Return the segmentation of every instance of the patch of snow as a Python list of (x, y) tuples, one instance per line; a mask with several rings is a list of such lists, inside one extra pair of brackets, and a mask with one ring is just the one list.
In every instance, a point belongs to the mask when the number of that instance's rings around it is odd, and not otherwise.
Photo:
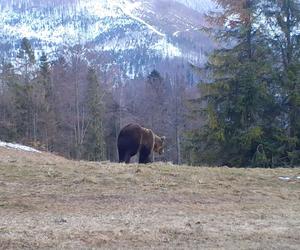
[(119, 13), (113, 8), (115, 7), (110, 1), (106, 0), (96, 1), (86, 0), (82, 0), (78, 3), (79, 9), (84, 9), (91, 14), (95, 16), (97, 16), (101, 18), (108, 17), (118, 17), (119, 15)]
[(280, 176), (282, 177), (277, 177), (281, 180), (284, 180), (287, 181), (292, 179), (290, 177), (286, 177)]
[(210, 11), (215, 10), (217, 8), (217, 4), (214, 1), (210, 0), (203, 1), (197, 0), (176, 0), (174, 1), (179, 2), (188, 7), (193, 8), (193, 9), (202, 13), (206, 13)]
[(159, 35), (159, 36), (166, 37), (166, 35), (157, 30), (157, 29), (140, 18), (132, 14), (133, 10), (139, 7), (140, 3), (136, 2), (131, 4), (126, 3), (122, 6), (123, 5), (118, 4), (118, 6), (123, 12), (125, 14), (131, 18), (141, 23), (147, 27), (155, 33)]
[(278, 177), (279, 179), (284, 181), (295, 180), (300, 180), (300, 176), (295, 176), (291, 177), (285, 176), (282, 176)]
[(172, 34), (172, 35), (176, 37), (178, 37), (178, 36), (180, 32), (181, 31), (177, 31)]
[(4, 142), (0, 141), (0, 147), (2, 147), (10, 149), (15, 149), (17, 150), (30, 152), (41, 153), (41, 151), (39, 151), (33, 148), (19, 144), (16, 144)]
[(173, 43), (168, 42), (168, 40), (164, 38), (165, 39), (161, 39), (156, 43), (152, 46), (151, 45), (151, 49), (158, 51), (164, 51), (165, 55), (165, 56), (170, 57), (180, 57), (182, 54), (181, 50), (177, 47), (172, 44)]

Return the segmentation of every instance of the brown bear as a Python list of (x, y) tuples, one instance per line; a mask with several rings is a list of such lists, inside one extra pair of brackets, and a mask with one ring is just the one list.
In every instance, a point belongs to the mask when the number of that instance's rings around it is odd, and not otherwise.
[(163, 153), (165, 137), (159, 137), (150, 129), (145, 128), (137, 124), (129, 124), (120, 131), (117, 144), (118, 148), (119, 158), (119, 162), (130, 163), (130, 158), (138, 153), (139, 153), (139, 163), (145, 164), (151, 162), (150, 156), (153, 151), (159, 154)]

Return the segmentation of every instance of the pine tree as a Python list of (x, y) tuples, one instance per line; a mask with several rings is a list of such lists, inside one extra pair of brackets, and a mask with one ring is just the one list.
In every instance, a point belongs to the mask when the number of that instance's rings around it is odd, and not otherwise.
[(23, 71), (24, 74), (25, 84), (28, 84), (30, 79), (30, 72), (31, 68), (35, 63), (35, 58), (34, 51), (31, 45), (31, 42), (25, 37), (24, 37), (21, 42), (19, 50), (17, 55), (18, 61), (21, 71)]
[(292, 166), (300, 163), (300, 59), (300, 41), (299, 37), (300, 23), (300, 2), (296, 0), (268, 0), (264, 2), (264, 13), (266, 17), (265, 33), (272, 31), (267, 38), (272, 50), (274, 57), (274, 76), (277, 80), (278, 89), (276, 95), (281, 107), (281, 134), (277, 136), (281, 146), (273, 149), (275, 157), (272, 164), (278, 165), (280, 164)]
[(84, 157), (89, 160), (97, 161), (101, 161), (105, 159), (106, 152), (105, 151), (104, 125), (104, 110), (103, 99), (104, 95), (101, 90), (100, 85), (95, 69), (90, 67), (88, 70), (87, 77), (88, 82), (87, 91), (87, 96), (88, 124), (86, 134), (86, 139), (84, 145), (85, 152)]
[(73, 138), (73, 128), (71, 120), (73, 115), (72, 109), (73, 105), (73, 99), (72, 101), (73, 91), (71, 82), (73, 79), (70, 80), (70, 68), (65, 58), (61, 56), (51, 64), (51, 86), (54, 102), (53, 100), (52, 105), (55, 115), (55, 134), (54, 151), (62, 153), (67, 157), (71, 157), (71, 153), (73, 146), (74, 141)]
[(11, 88), (14, 96), (14, 103), (16, 110), (16, 125), (17, 133), (21, 138), (26, 140), (32, 142), (37, 140), (37, 125), (36, 112), (33, 99), (33, 82), (32, 82), (34, 71), (33, 66), (35, 62), (34, 52), (30, 42), (27, 38), (23, 38), (21, 42), (19, 51), (17, 57), (17, 70), (21, 72), (19, 79)]
[[(150, 127), (158, 132), (163, 133), (163, 125), (167, 115), (166, 116), (167, 109), (168, 95), (170, 95), (170, 87), (163, 77), (160, 74), (157, 70), (153, 70), (147, 77), (145, 89), (145, 104), (148, 108), (143, 108), (143, 110), (147, 110), (146, 118), (146, 125)], [(160, 107), (159, 109), (156, 107)]]
[[(163, 135), (170, 138), (170, 131), (169, 126), (170, 118), (168, 110), (170, 110), (172, 90), (170, 83), (170, 81), (168, 81), (164, 78), (161, 75), (157, 70), (153, 70), (148, 76), (145, 85), (145, 90), (142, 107), (141, 106), (142, 111), (141, 112), (144, 118), (144, 126), (149, 127), (159, 135)], [(153, 157), (160, 157), (156, 160), (163, 160), (168, 157), (169, 152), (166, 152), (164, 155), (160, 156), (153, 154)]]
[(15, 72), (13, 65), (10, 63), (3, 61), (1, 66), (0, 83), (0, 139), (7, 141), (13, 141), (17, 140), (18, 136), (16, 129), (16, 119), (14, 101), (14, 97), (12, 91), (13, 85), (14, 87), (18, 79), (18, 78)]
[(37, 80), (37, 85), (36, 87), (39, 106), (37, 107), (38, 111), (40, 136), (41, 143), (47, 148), (45, 149), (52, 151), (54, 148), (56, 133), (56, 118), (54, 106), (55, 100), (54, 92), (52, 84), (51, 75), (51, 69), (50, 64), (48, 61), (47, 55), (43, 52), (40, 58), (39, 66), (39, 70)]
[(221, 26), (214, 35), (221, 43), (223, 48), (215, 50), (205, 68), (212, 76), (212, 83), (201, 84), (200, 89), (202, 97), (197, 103), (205, 106), (201, 111), (205, 116), (207, 120), (206, 124), (190, 135), (190, 148), (194, 153), (193, 159), (194, 163), (226, 164), (233, 166), (249, 166), (259, 144), (263, 144), (267, 134), (272, 132), (267, 121), (272, 120), (276, 115), (274, 111), (270, 112), (264, 107), (268, 107), (272, 110), (275, 106), (274, 99), (270, 92), (272, 67), (268, 59), (270, 54), (262, 32), (257, 24), (261, 10), (259, 1), (246, 0), (242, 1), (235, 1), (219, 0), (218, 3), (224, 8), (224, 12), (214, 15), (211, 20)]

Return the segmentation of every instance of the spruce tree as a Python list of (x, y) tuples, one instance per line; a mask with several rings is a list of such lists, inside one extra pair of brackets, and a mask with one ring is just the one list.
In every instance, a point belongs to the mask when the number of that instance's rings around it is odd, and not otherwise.
[(0, 140), (9, 141), (14, 141), (18, 139), (18, 135), (16, 129), (16, 115), (14, 103), (14, 98), (12, 90), (18, 80), (15, 70), (12, 64), (7, 62), (3, 61), (0, 72), (0, 128)]
[(24, 37), (21, 41), (20, 47), (18, 52), (17, 57), (18, 66), (20, 66), (20, 69), (24, 75), (25, 84), (28, 84), (31, 77), (30, 76), (30, 72), (31, 68), (35, 63), (35, 58), (34, 51), (32, 47), (31, 42), (27, 39), (29, 38)]
[(222, 0), (217, 1), (225, 10), (221, 13), (216, 13), (210, 20), (219, 27), (214, 35), (220, 43), (222, 48), (215, 50), (204, 69), (212, 75), (212, 82), (200, 84), (201, 97), (197, 105), (205, 106), (200, 110), (206, 120), (205, 125), (190, 135), (190, 148), (193, 153), (193, 163), (225, 164), (232, 166), (249, 166), (258, 146), (264, 147), (264, 141), (268, 133), (273, 133), (267, 122), (274, 118), (275, 112), (268, 112), (268, 108), (275, 109), (274, 99), (270, 92), (272, 67), (268, 59), (270, 53), (263, 34), (258, 24), (261, 11), (259, 1), (233, 1)]
[(12, 87), (14, 98), (14, 103), (16, 110), (16, 124), (17, 134), (23, 139), (30, 142), (36, 141), (37, 137), (37, 130), (36, 111), (34, 106), (33, 93), (33, 88), (34, 88), (32, 80), (34, 77), (34, 70), (33, 68), (35, 61), (34, 51), (29, 40), (27, 38), (23, 38), (21, 42), (17, 58), (16, 64), (17, 70), (21, 72), (19, 79)]
[(284, 165), (291, 166), (300, 164), (300, 59), (300, 9), (300, 2), (297, 0), (268, 0), (264, 1), (263, 12), (266, 17), (265, 33), (269, 33), (267, 40), (272, 49), (273, 57), (274, 77), (277, 81), (277, 87), (276, 96), (281, 108), (281, 112), (280, 119), (281, 123), (280, 132), (277, 137), (280, 147), (274, 147), (273, 152), (274, 157), (273, 162), (274, 165)]
[(37, 107), (39, 111), (39, 122), (40, 138), (41, 142), (47, 150), (53, 151), (55, 146), (56, 126), (56, 116), (54, 108), (55, 99), (54, 92), (52, 84), (51, 75), (51, 67), (46, 54), (43, 52), (39, 62), (39, 68), (37, 80), (37, 84), (36, 89), (39, 96), (39, 107)]
[(86, 134), (86, 138), (84, 146), (85, 154), (84, 152), (84, 157), (89, 160), (96, 161), (100, 161), (105, 159), (106, 152), (105, 151), (104, 126), (104, 111), (103, 98), (104, 94), (101, 90), (100, 85), (97, 74), (94, 68), (89, 67), (87, 75), (88, 84), (87, 87), (87, 96), (88, 124)]

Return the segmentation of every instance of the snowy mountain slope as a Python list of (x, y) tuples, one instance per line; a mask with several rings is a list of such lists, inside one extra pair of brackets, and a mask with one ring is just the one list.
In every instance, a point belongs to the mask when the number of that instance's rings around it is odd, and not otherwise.
[(80, 44), (98, 52), (110, 52), (114, 57), (113, 61), (125, 64), (134, 62), (127, 62), (128, 58), (131, 58), (130, 54), (136, 56), (143, 57), (146, 65), (151, 58), (179, 58), (196, 63), (202, 63), (205, 59), (204, 52), (211, 49), (211, 44), (205, 35), (198, 30), (204, 23), (203, 14), (213, 6), (209, 0), (199, 2), (203, 3), (198, 5), (199, 1), (169, 0), (57, 0), (53, 1), (47, 0), (2, 0), (0, 4), (0, 56), (10, 58), (15, 57), (21, 38), (28, 37), (33, 43), (37, 56), (43, 51), (50, 53), (65, 46), (72, 46)]
[(176, 0), (176, 1), (185, 5), (190, 8), (194, 8), (193, 9), (198, 11), (201, 12), (205, 11), (206, 12), (214, 10), (216, 7), (216, 6), (213, 2), (213, 1), (195, 0)]

